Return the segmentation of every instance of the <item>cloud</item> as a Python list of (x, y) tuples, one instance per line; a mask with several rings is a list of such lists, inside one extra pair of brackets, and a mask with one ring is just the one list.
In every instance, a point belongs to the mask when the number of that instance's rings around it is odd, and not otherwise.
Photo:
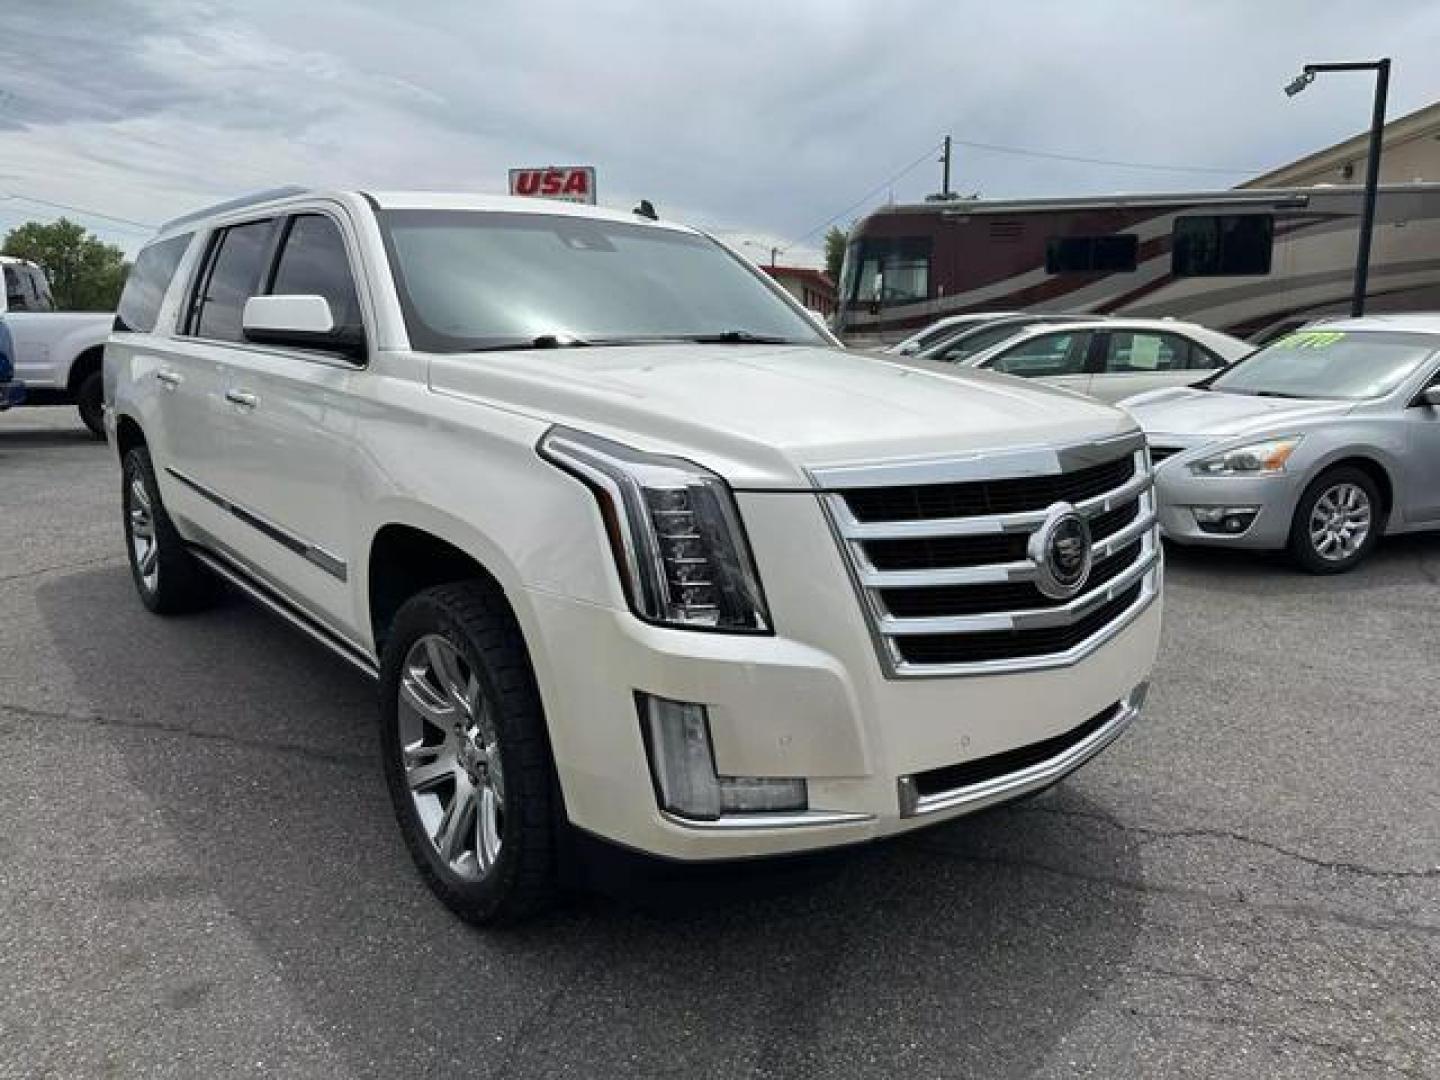
[[(1440, 7), (1418, 1), (1359, 6), (1280, 0), (1261, 5), (1222, 0), (1199, 6), (1096, 0), (1086, 3), (822, 2), (694, 4), (432, 0), (428, 3), (254, 0), (242, 5), (168, 0), (53, 0), (7, 12), (0, 50), (0, 188), (150, 222), (250, 189), (285, 183), (503, 190), (508, 167), (552, 162), (596, 164), (602, 202), (624, 206), (649, 197), (663, 213), (720, 230), (759, 259), (811, 232), (789, 259), (817, 260), (823, 222), (880, 184), (871, 206), (892, 194), (880, 181), (930, 151), (947, 131), (962, 140), (1124, 161), (1237, 168), (1233, 175), (1102, 166), (957, 146), (954, 186), (991, 197), (1224, 186), (1362, 129), (1368, 120), (1368, 86), (1361, 77), (1325, 79), (1291, 102), (1278, 89), (1304, 61), (1389, 53), (1396, 61), (1392, 116), (1440, 97), (1440, 76), (1430, 60), (1440, 36)], [(939, 167), (928, 160), (892, 185), (895, 199), (916, 200), (939, 186)], [(0, 227), (24, 213), (13, 201), (0, 203)], [(133, 249), (140, 234), (118, 228), (109, 234)]]

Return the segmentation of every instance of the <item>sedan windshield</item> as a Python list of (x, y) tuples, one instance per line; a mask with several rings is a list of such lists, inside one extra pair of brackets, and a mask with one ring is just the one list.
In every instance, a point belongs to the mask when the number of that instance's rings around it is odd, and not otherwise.
[(381, 213), (382, 227), (413, 347), (438, 352), (703, 340), (715, 344), (786, 343), (828, 345), (813, 326), (736, 258), (708, 238), (662, 226), (556, 215), (439, 210), (392, 210)]
[(1208, 389), (1240, 394), (1315, 399), (1358, 400), (1381, 397), (1396, 389), (1440, 347), (1440, 336), (1387, 331), (1342, 331), (1308, 330), (1291, 334), (1252, 354), (1208, 383)]

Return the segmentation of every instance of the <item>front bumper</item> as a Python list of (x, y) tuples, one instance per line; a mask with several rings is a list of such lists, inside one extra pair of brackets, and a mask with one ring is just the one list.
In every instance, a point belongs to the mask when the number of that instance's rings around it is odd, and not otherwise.
[[(527, 591), (524, 618), (544, 701), (566, 809), (572, 823), (611, 842), (661, 857), (692, 861), (736, 859), (816, 850), (878, 839), (957, 817), (1047, 787), (1094, 757), (1138, 717), (1158, 638), (1161, 606), (1158, 596), (1116, 636), (1071, 666), (977, 677), (886, 679), (851, 591), (836, 587), (803, 611), (786, 603), (784, 578), (771, 574), (771, 601), (779, 624), (797, 636), (743, 637), (662, 629), (641, 623), (627, 613), (536, 591)], [(706, 705), (717, 772), (726, 776), (804, 777), (810, 806), (805, 812), (686, 821), (659, 808), (635, 700), (635, 691)], [(935, 787), (951, 767), (974, 764), (985, 773), (945, 790)], [(1006, 756), (1036, 746), (1054, 748), (1035, 761)], [(833, 581), (845, 581), (838, 557)]]
[(27, 395), (25, 383), (17, 381), (0, 382), (0, 411), (23, 404)]
[[(1174, 460), (1163, 463), (1155, 470), (1155, 488), (1162, 535), (1176, 543), (1213, 545), (1247, 549), (1280, 549), (1287, 544), (1294, 511), (1303, 487), (1302, 479), (1290, 471), (1268, 476), (1198, 476), (1191, 472), (1184, 461)], [(1242, 533), (1230, 534), (1204, 531), (1198, 522), (1193, 507), (1250, 507), (1258, 510), (1252, 523)]]

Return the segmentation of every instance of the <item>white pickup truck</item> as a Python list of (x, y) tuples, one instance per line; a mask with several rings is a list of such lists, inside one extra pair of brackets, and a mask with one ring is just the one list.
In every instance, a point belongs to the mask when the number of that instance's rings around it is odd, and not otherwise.
[(0, 275), (5, 283), (0, 299), (0, 318), (8, 328), (13, 350), (13, 379), (25, 387), (23, 404), (32, 406), (75, 404), (84, 423), (97, 437), (103, 437), (103, 396), (101, 374), (104, 345), (114, 323), (114, 314), (57, 312), (45, 275), (35, 263), (0, 255)]
[(381, 758), (403, 835), (425, 879), (459, 914), (482, 923), (528, 913), (553, 894), (577, 831), (619, 847), (681, 861), (746, 859), (877, 840), (1031, 794), (1053, 784), (1110, 744), (1139, 715), (1159, 634), (1161, 569), (1146, 444), (1132, 417), (1100, 403), (1005, 376), (848, 354), (770, 279), (708, 236), (640, 214), (473, 195), (287, 192), (225, 205), (169, 224), (137, 258), (105, 357), (107, 425), (122, 473), (120, 502), (139, 599), (160, 615), (205, 604), (218, 578), (239, 587), (379, 681)]

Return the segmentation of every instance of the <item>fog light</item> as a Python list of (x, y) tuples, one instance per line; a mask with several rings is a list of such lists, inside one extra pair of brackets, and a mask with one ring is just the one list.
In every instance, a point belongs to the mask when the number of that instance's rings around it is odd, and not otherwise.
[(803, 811), (809, 806), (806, 780), (789, 778), (719, 777), (716, 772), (705, 705), (671, 700), (647, 694), (637, 694), (651, 769), (661, 807), (672, 813), (697, 820), (716, 820), (723, 813), (753, 813)]
[(1237, 535), (1244, 533), (1251, 526), (1260, 508), (1252, 506), (1196, 506), (1191, 508), (1200, 529), (1207, 533)]
[(805, 779), (784, 779), (741, 777), (721, 777), (720, 782), (722, 810), (727, 813), (775, 812), (805, 810), (808, 803), (807, 785)]

